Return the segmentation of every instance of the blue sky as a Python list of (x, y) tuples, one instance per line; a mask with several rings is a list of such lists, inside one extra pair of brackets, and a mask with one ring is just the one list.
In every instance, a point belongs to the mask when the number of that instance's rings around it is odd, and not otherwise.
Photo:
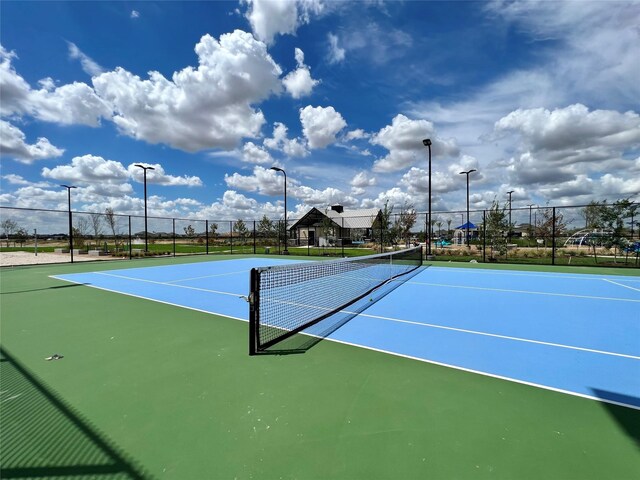
[(252, 0), (239, 2), (4, 2), (0, 3), (0, 104), (1, 206), (66, 209), (66, 193), (59, 184), (74, 184), (73, 209), (100, 212), (111, 206), (117, 213), (136, 214), (143, 212), (142, 162), (156, 169), (148, 174), (150, 215), (216, 220), (278, 218), (283, 215), (282, 178), (270, 166), (284, 167), (288, 176), (288, 212), (291, 219), (314, 207), (340, 203), (349, 209), (411, 205), (421, 212), (427, 210), (427, 153), (421, 139), (433, 139), (433, 210), (465, 209), (466, 197), (465, 170), (477, 169), (471, 176), (471, 209), (488, 208), (494, 199), (504, 202), (512, 189), (514, 207), (531, 204), (578, 205), (594, 200), (640, 199), (640, 29), (640, 2), (538, 2), (510, 1), (476, 2), (353, 2)]

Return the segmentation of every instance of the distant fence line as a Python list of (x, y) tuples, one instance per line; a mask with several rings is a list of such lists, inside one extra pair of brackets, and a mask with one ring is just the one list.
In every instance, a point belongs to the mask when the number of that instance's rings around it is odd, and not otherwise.
[[(116, 258), (128, 258), (164, 255), (225, 254), (277, 254), (287, 252), (297, 255), (351, 256), (378, 252), (422, 242), (429, 257), (438, 260), (567, 265), (598, 265), (639, 268), (640, 236), (637, 218), (640, 214), (639, 203), (568, 206), (534, 206), (478, 210), (466, 211), (432, 211), (431, 228), (427, 228), (428, 213), (409, 211), (361, 217), (316, 215), (287, 220), (287, 231), (282, 219), (250, 219), (220, 220), (147, 216), (147, 230), (144, 215), (7, 207), (0, 207), (0, 253), (15, 250), (31, 251), (37, 247), (42, 251), (66, 252)], [(72, 218), (72, 232), (69, 231), (69, 214)]]

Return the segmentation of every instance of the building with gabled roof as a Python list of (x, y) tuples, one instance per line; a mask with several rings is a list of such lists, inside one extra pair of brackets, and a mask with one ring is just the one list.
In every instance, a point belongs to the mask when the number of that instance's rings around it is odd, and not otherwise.
[(295, 240), (296, 245), (303, 246), (320, 246), (362, 244), (372, 239), (374, 224), (382, 219), (382, 213), (380, 209), (368, 209), (346, 210), (340, 205), (333, 205), (324, 212), (314, 207), (301, 218), (289, 227), (290, 234)]

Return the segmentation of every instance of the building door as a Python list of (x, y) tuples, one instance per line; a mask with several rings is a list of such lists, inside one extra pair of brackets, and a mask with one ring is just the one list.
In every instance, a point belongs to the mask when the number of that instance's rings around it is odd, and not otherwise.
[(311, 230), (309, 230), (308, 233), (308, 245), (310, 246), (314, 246), (315, 244), (315, 231)]

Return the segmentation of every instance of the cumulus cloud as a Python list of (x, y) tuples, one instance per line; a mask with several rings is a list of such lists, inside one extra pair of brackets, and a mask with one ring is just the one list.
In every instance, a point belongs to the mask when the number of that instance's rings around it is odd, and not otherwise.
[(563, 108), (556, 109), (552, 111), (540, 108), (514, 111), (497, 121), (494, 128), (497, 133), (508, 132), (517, 132), (528, 148), (535, 152), (543, 150), (548, 151), (559, 151), (571, 149), (584, 149), (599, 145), (607, 147), (627, 147), (640, 144), (640, 115), (634, 112), (621, 113), (610, 110), (600, 110), (590, 111), (585, 105), (576, 104)]
[(291, 0), (287, 1), (277, 0), (245, 0), (249, 7), (246, 16), (257, 38), (268, 44), (273, 43), (274, 37), (278, 34), (294, 34), (300, 26), (309, 23), (311, 16), (320, 14), (324, 8), (324, 3), (320, 0)]
[[(161, 164), (144, 164), (144, 166), (149, 166), (154, 168), (154, 170), (147, 170), (147, 182), (149, 183), (167, 186), (178, 186), (197, 187), (202, 186), (202, 182), (200, 178), (196, 176), (173, 176), (166, 173)], [(136, 164), (130, 164), (127, 168), (127, 172), (131, 178), (140, 183), (144, 182), (144, 172), (142, 168), (136, 166)]]
[(272, 150), (278, 150), (283, 152), (289, 157), (303, 157), (308, 155), (309, 153), (304, 144), (298, 139), (289, 139), (287, 136), (288, 128), (282, 122), (275, 122), (274, 125), (273, 134), (273, 138), (267, 138), (263, 141), (264, 146)]
[(89, 75), (93, 77), (101, 74), (104, 70), (100, 65), (91, 58), (84, 53), (72, 42), (67, 42), (68, 46), (69, 54), (69, 58), (79, 60), (81, 64), (83, 71)]
[(313, 149), (324, 148), (336, 141), (336, 136), (347, 124), (341, 115), (332, 107), (317, 107), (307, 106), (300, 110), (300, 118), (303, 128), (303, 133), (307, 140), (309, 147)]
[[(253, 174), (249, 176), (244, 176), (237, 173), (230, 175), (225, 175), (225, 183), (231, 188), (235, 190), (240, 190), (250, 192), (257, 192), (263, 195), (272, 196), (281, 196), (283, 191), (283, 187), (282, 183), (284, 179), (274, 171), (257, 165), (253, 170)], [(295, 180), (289, 180), (289, 183), (296, 184)]]
[(242, 156), (242, 160), (247, 163), (255, 163), (260, 164), (273, 163), (273, 159), (269, 153), (264, 149), (256, 145), (252, 142), (247, 142), (243, 147)]
[[(105, 159), (99, 156), (87, 154), (83, 156), (74, 157), (70, 164), (57, 166), (53, 168), (43, 168), (41, 176), (63, 182), (83, 186), (99, 195), (112, 196), (132, 193), (133, 189), (128, 181), (132, 179), (138, 182), (143, 182), (143, 170), (132, 164), (125, 168), (121, 162)], [(153, 164), (154, 170), (147, 171), (147, 183), (169, 186), (201, 186), (203, 182), (197, 177), (184, 176), (178, 177), (166, 174), (162, 166), (158, 164)]]
[(158, 72), (150, 72), (148, 80), (144, 80), (121, 68), (105, 73), (93, 79), (94, 86), (99, 95), (112, 107), (115, 113), (113, 120), (123, 134), (154, 144), (161, 143), (190, 152), (216, 148), (231, 149), (244, 137), (257, 137), (265, 121), (263, 113), (252, 105), (279, 91), (281, 70), (267, 52), (265, 44), (254, 39), (251, 34), (238, 30), (221, 36), (219, 40), (205, 34), (195, 48), (199, 62), (198, 68), (188, 67), (174, 73), (170, 81)]
[(0, 151), (1, 155), (11, 157), (21, 163), (30, 164), (35, 161), (60, 157), (64, 153), (64, 149), (58, 148), (51, 144), (47, 138), (42, 137), (38, 138), (36, 144), (28, 144), (24, 133), (19, 129), (13, 125), (3, 120), (0, 120)]
[(0, 89), (2, 93), (2, 102), (0, 102), (0, 112), (1, 116), (22, 115), (28, 115), (39, 120), (66, 125), (75, 124), (98, 126), (101, 118), (110, 118), (111, 111), (102, 99), (98, 97), (93, 89), (84, 83), (74, 82), (54, 89), (52, 80), (47, 78), (40, 90), (33, 90), (30, 86), (15, 70), (12, 64), (13, 59), (17, 58), (16, 53), (7, 51), (0, 45)]
[(362, 171), (353, 177), (350, 183), (351, 186), (361, 188), (372, 186), (377, 184), (376, 178), (371, 176), (368, 172)]
[(413, 120), (399, 113), (392, 121), (392, 125), (388, 125), (371, 137), (370, 142), (375, 145), (380, 145), (389, 151), (388, 155), (375, 161), (374, 166), (374, 171), (383, 172), (391, 172), (401, 170), (414, 164), (418, 158), (423, 162), (426, 149), (421, 141), (426, 138), (432, 138), (432, 153), (439, 156), (458, 156), (459, 150), (455, 141), (442, 139), (435, 137), (434, 127), (432, 123), (426, 120)]
[(130, 14), (130, 18), (132, 19), (136, 19), (140, 17), (140, 13), (138, 11), (134, 10), (132, 10)]
[(295, 56), (297, 64), (297, 69), (291, 72), (283, 79), (283, 83), (287, 92), (295, 99), (310, 95), (314, 87), (320, 83), (320, 81), (312, 79), (309, 67), (304, 64), (304, 54), (302, 50), (296, 47), (295, 52)]

